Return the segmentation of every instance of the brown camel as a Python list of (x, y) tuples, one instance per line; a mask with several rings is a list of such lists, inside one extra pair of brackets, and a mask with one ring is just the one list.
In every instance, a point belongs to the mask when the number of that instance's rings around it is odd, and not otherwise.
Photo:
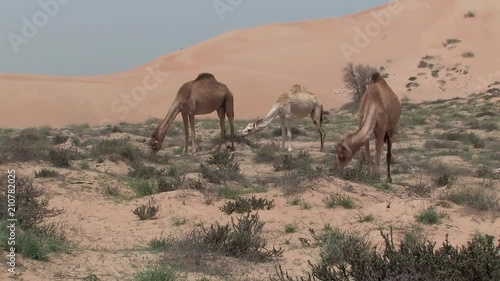
[(232, 94), (226, 85), (216, 80), (213, 74), (209, 73), (200, 73), (196, 79), (185, 83), (181, 86), (171, 107), (161, 124), (158, 125), (151, 137), (150, 142), (151, 149), (155, 152), (160, 150), (167, 131), (179, 113), (181, 113), (184, 125), (185, 135), (185, 141), (184, 154), (187, 154), (189, 137), (188, 124), (188, 120), (191, 128), (192, 152), (194, 155), (196, 151), (195, 138), (195, 128), (194, 123), (195, 119), (195, 115), (202, 115), (211, 113), (216, 110), (220, 121), (221, 132), (219, 145), (217, 147), (218, 150), (225, 141), (225, 115), (227, 115), (230, 124), (231, 142), (232, 143), (231, 150), (234, 150), (234, 127), (233, 123), (234, 117), (234, 99)]
[(384, 141), (387, 145), (387, 153), (386, 157), (387, 163), (387, 181), (392, 182), (390, 171), (391, 154), (392, 144), (392, 138), (395, 133), (401, 113), (401, 105), (398, 98), (381, 75), (377, 72), (372, 75), (370, 82), (363, 96), (359, 110), (359, 129), (354, 133), (348, 135), (336, 145), (336, 154), (337, 162), (342, 169), (360, 149), (363, 145), (365, 148), (366, 159), (370, 164), (369, 141), (373, 132), (375, 136), (376, 156), (375, 162), (377, 174), (379, 170), (380, 160)]
[(323, 107), (318, 97), (301, 85), (295, 84), (290, 90), (280, 95), (267, 115), (264, 119), (258, 119), (254, 122), (249, 123), (242, 133), (243, 136), (257, 132), (269, 126), (276, 117), (281, 118), (282, 140), (282, 146), (284, 149), (285, 143), (285, 136), (288, 135), (288, 151), (292, 151), (291, 144), (292, 133), (291, 130), (291, 120), (296, 119), (303, 118), (309, 115), (317, 128), (320, 135), (320, 151), (323, 151), (324, 145), (325, 133), (322, 127), (323, 116)]

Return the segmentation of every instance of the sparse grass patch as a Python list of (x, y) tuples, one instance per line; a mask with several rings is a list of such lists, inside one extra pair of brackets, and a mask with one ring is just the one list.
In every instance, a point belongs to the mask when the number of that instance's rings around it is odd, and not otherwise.
[(134, 277), (134, 281), (176, 281), (180, 280), (179, 277), (178, 273), (169, 268), (165, 265), (156, 265), (158, 266), (150, 267), (148, 268), (137, 272)]
[(168, 242), (166, 238), (161, 237), (159, 238), (155, 238), (151, 240), (148, 244), (148, 248), (150, 251), (157, 252), (165, 250), (168, 248)]
[(433, 179), (434, 184), (438, 187), (449, 186), (456, 180), (456, 177), (455, 177), (448, 173), (447, 173), (440, 175), (440, 176)]
[(416, 215), (416, 219), (418, 222), (431, 225), (432, 224), (439, 224), (446, 215), (444, 212), (439, 212), (433, 207), (432, 207), (422, 210)]
[(187, 254), (192, 261), (194, 256), (198, 256), (200, 261), (204, 260), (203, 256), (207, 254), (217, 254), (239, 258), (254, 261), (265, 261), (282, 256), (283, 250), (279, 249), (267, 249), (267, 242), (261, 237), (265, 223), (261, 221), (257, 214), (246, 213), (235, 218), (231, 216), (231, 222), (223, 225), (216, 222), (207, 227), (203, 225), (198, 225), (189, 232), (178, 237), (170, 237), (167, 241), (167, 248), (166, 252), (170, 253), (174, 252)]
[(450, 38), (446, 40), (443, 44), (444, 47), (447, 47), (449, 45), (455, 45), (461, 42), (461, 40), (459, 39), (454, 38)]
[(77, 159), (76, 156), (77, 153), (64, 149), (50, 149), (48, 153), (48, 159), (55, 167), (64, 168), (69, 168), (71, 165), (71, 160), (73, 160)]
[(57, 171), (50, 169), (43, 168), (33, 174), (35, 175), (35, 178), (47, 178), (58, 177), (59, 175), (59, 173)]
[(227, 199), (236, 199), (241, 196), (247, 193), (246, 191), (239, 188), (226, 186), (223, 186), (218, 189), (218, 193), (219, 197)]
[(409, 191), (414, 194), (421, 197), (430, 197), (432, 190), (433, 190), (431, 186), (426, 183), (422, 178), (420, 175), (420, 178), (417, 179), (415, 184), (409, 186)]
[(465, 144), (472, 144), (474, 148), (483, 148), (485, 145), (485, 141), (475, 134), (476, 133), (470, 132), (467, 133), (463, 131), (453, 131), (451, 132), (446, 132), (442, 134), (437, 136), (438, 139), (441, 139), (453, 141), (459, 141)]
[(69, 138), (69, 136), (65, 135), (58, 134), (54, 136), (53, 137), (53, 143), (56, 145), (58, 145), (66, 142)]
[(305, 277), (292, 277), (278, 265), (275, 276), (270, 277), (270, 281), (319, 281), (342, 280), (455, 280), (459, 281), (474, 280), (497, 280), (500, 276), (500, 253), (495, 245), (495, 237), (481, 234), (477, 234), (465, 245), (456, 247), (450, 244), (447, 238), (440, 248), (435, 249), (435, 242), (405, 236), (397, 246), (394, 242), (391, 227), (390, 234), (379, 231), (384, 240), (384, 247), (378, 250), (371, 246), (365, 237), (353, 232), (345, 232), (337, 229), (325, 231), (320, 235), (313, 233), (313, 238), (321, 248), (319, 261), (315, 264), (310, 262), (311, 269)]
[(276, 157), (276, 153), (278, 150), (278, 146), (273, 143), (274, 144), (267, 144), (260, 147), (255, 151), (255, 155), (253, 156), (253, 160), (257, 163), (268, 163), (273, 162)]
[(130, 181), (130, 184), (137, 195), (141, 197), (155, 194), (159, 191), (158, 190), (157, 184), (155, 180), (141, 179), (134, 179)]
[(285, 233), (289, 233), (288, 234), (297, 232), (297, 227), (298, 227), (296, 223), (289, 223), (285, 225)]
[(226, 151), (221, 152), (214, 152), (210, 157), (206, 163), (200, 163), (200, 172), (201, 176), (207, 180), (212, 183), (218, 184), (222, 182), (226, 183), (228, 181), (241, 181), (243, 177), (240, 172), (240, 168), (239, 164), (235, 159), (235, 154), (231, 154)]
[(82, 170), (88, 170), (90, 167), (89, 163), (87, 161), (83, 161), (79, 163), (79, 168)]
[[(64, 237), (64, 233), (59, 225), (54, 224), (43, 227), (36, 227), (25, 229), (16, 229), (16, 251), (25, 257), (31, 259), (43, 261), (47, 261), (50, 253), (58, 253), (67, 250), (67, 242)], [(0, 224), (1, 228), (0, 235), (1, 240), (0, 244), (4, 250), (8, 250), (12, 246), (7, 244), (9, 233), (6, 222)]]
[(463, 186), (454, 188), (446, 192), (442, 197), (443, 199), (448, 200), (456, 204), (465, 206), (481, 211), (490, 211), (488, 210), (500, 211), (499, 199), (498, 199), (496, 194), (492, 192), (481, 187), (469, 186)]
[(361, 223), (370, 222), (374, 221), (375, 218), (374, 218), (373, 214), (366, 215), (362, 214), (359, 214), (357, 217), (357, 221)]
[(365, 183), (371, 185), (382, 183), (380, 177), (375, 173), (373, 173), (366, 168), (362, 161), (358, 161), (353, 167), (349, 166), (344, 168), (345, 169), (332, 168), (330, 171), (333, 176), (339, 177), (345, 180), (361, 183)]
[(176, 190), (180, 188), (181, 188), (185, 181), (185, 176), (179, 172), (177, 168), (175, 166), (171, 166), (167, 171), (167, 172), (161, 175), (158, 175), (155, 177), (157, 182), (158, 192), (167, 192)]
[(301, 204), (303, 201), (303, 199), (299, 196), (294, 196), (287, 201), (288, 203), (289, 204), (293, 206), (297, 206)]
[[(93, 142), (92, 149), (91, 147), (90, 155), (95, 158), (102, 157), (108, 157), (108, 159), (115, 162), (119, 160), (127, 160), (133, 163), (142, 158), (147, 159), (151, 157), (147, 156), (141, 151), (130, 143), (129, 139), (122, 139), (103, 139)], [(156, 158), (153, 155), (152, 158)]]
[(174, 216), (171, 218), (171, 222), (173, 226), (180, 226), (185, 225), (188, 221), (188, 219), (186, 217), (182, 216)]
[(498, 179), (499, 177), (497, 173), (491, 169), (483, 165), (482, 165), (476, 170), (475, 175), (475, 176), (479, 178), (494, 179)]
[(108, 196), (115, 197), (117, 197), (121, 195), (119, 190), (118, 187), (115, 186), (105, 185), (103, 189), (103, 193)]
[(254, 210), (268, 210), (272, 209), (275, 205), (274, 200), (268, 200), (264, 198), (256, 198), (254, 194), (251, 198), (247, 198), (237, 197), (235, 201), (228, 201), (223, 205), (218, 208), (227, 215), (231, 215), (233, 212), (242, 214), (240, 213), (250, 212)]
[(353, 209), (355, 206), (354, 200), (351, 197), (339, 194), (331, 194), (325, 198), (324, 201), (325, 203), (327, 208), (334, 208), (338, 206), (342, 207), (346, 209)]
[(453, 141), (438, 140), (432, 139), (428, 139), (430, 140), (426, 140), (424, 144), (424, 148), (429, 149), (457, 149), (459, 146), (459, 144)]
[(475, 56), (473, 52), (467, 51), (468, 52), (464, 52), (462, 55), (462, 57), (467, 58), (473, 58)]
[(422, 60), (421, 60), (418, 65), (419, 68), (425, 68), (429, 65), (428, 64), (426, 61)]
[(312, 207), (313, 206), (309, 203), (305, 201), (302, 201), (300, 205), (301, 209), (304, 210), (310, 210)]
[(151, 220), (156, 219), (156, 215), (159, 210), (159, 206), (158, 205), (154, 205), (154, 202), (150, 197), (147, 204), (142, 204), (136, 207), (133, 211), (134, 214), (141, 220)]
[(464, 18), (473, 18), (475, 17), (475, 13), (474, 12), (469, 10), (468, 12), (464, 14)]
[[(23, 254), (27, 258), (45, 261), (50, 253), (63, 251), (67, 249), (67, 240), (66, 240), (63, 226), (57, 223), (46, 223), (46, 219), (60, 214), (62, 210), (54, 208), (48, 208), (48, 200), (42, 197), (43, 193), (42, 189), (36, 188), (31, 181), (25, 179), (17, 175), (16, 178), (16, 222), (15, 228), (16, 236), (16, 251)], [(12, 245), (7, 244), (11, 235), (7, 223), (7, 218), (10, 218), (6, 204), (0, 210), (0, 219), (2, 219), (2, 223), (0, 223), (0, 247), (8, 251)], [(7, 188), (0, 189), (0, 198), (7, 198)], [(6, 177), (1, 174), (0, 181), (7, 183)]]

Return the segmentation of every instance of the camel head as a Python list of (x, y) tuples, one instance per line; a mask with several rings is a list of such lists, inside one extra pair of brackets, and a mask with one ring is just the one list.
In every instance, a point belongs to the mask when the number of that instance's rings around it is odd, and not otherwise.
[(337, 144), (335, 150), (336, 148), (336, 158), (338, 166), (342, 169), (342, 168), (346, 166), (348, 162), (352, 159), (352, 152), (345, 140), (343, 140)]
[(258, 130), (256, 130), (257, 125), (263, 122), (263, 119), (257, 119), (256, 121), (248, 123), (244, 130), (242, 132), (242, 136), (246, 136), (250, 134), (251, 133), (253, 133)]
[(149, 142), (150, 147), (154, 154), (160, 150), (162, 146), (162, 142), (158, 141), (155, 136), (152, 136)]

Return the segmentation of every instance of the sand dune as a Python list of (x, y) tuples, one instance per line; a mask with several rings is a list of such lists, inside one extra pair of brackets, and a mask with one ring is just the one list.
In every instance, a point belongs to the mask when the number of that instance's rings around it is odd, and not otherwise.
[[(181, 84), (192, 79), (200, 72), (213, 72), (217, 79), (227, 84), (235, 95), (236, 118), (251, 118), (265, 115), (277, 95), (299, 82), (319, 96), (326, 108), (337, 108), (349, 100), (346, 96), (334, 94), (343, 87), (341, 68), (349, 61), (385, 67), (391, 84), (400, 97), (406, 96), (415, 101), (465, 96), (495, 80), (500, 80), (500, 57), (496, 55), (499, 44), (500, 2), (492, 0), (469, 1), (465, 0), (432, 1), (401, 0), (363, 12), (343, 17), (264, 26), (228, 32), (186, 49), (168, 54), (144, 65), (121, 73), (89, 77), (62, 77), (35, 75), (0, 74), (0, 126), (17, 128), (48, 125), (54, 127), (84, 123), (96, 125), (106, 122), (139, 122), (151, 117), (163, 118)], [(434, 65), (433, 69), (417, 67), (423, 56), (434, 56), (427, 61)], [(410, 76), (416, 76), (418, 85), (409, 92), (406, 86)], [(460, 39), (460, 43), (444, 47), (442, 42), (453, 38)], [(463, 58), (463, 52), (473, 52), (474, 58)], [(346, 56), (341, 47), (354, 51), (351, 56)], [(464, 18), (467, 11), (473, 11), (476, 17)], [(431, 70), (438, 70), (438, 77), (432, 77)]]

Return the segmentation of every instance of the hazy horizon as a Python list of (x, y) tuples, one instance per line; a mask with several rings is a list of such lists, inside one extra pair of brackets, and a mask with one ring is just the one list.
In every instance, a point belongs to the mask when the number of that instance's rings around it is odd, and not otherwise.
[(146, 63), (168, 53), (192, 46), (210, 38), (232, 30), (276, 23), (281, 23), (348, 15), (389, 2), (388, 0), (375, 0), (363, 3), (334, 2), (326, 0), (313, 4), (300, 0), (284, 0), (271, 2), (240, 0), (210, 0), (200, 1), (188, 0), (173, 2), (150, 0), (146, 3), (128, 0), (99, 2), (95, 0), (79, 1), (67, 0), (9, 1), (0, 1), (1, 34), (0, 45), (0, 73), (38, 74), (72, 76), (96, 75), (124, 71)]

